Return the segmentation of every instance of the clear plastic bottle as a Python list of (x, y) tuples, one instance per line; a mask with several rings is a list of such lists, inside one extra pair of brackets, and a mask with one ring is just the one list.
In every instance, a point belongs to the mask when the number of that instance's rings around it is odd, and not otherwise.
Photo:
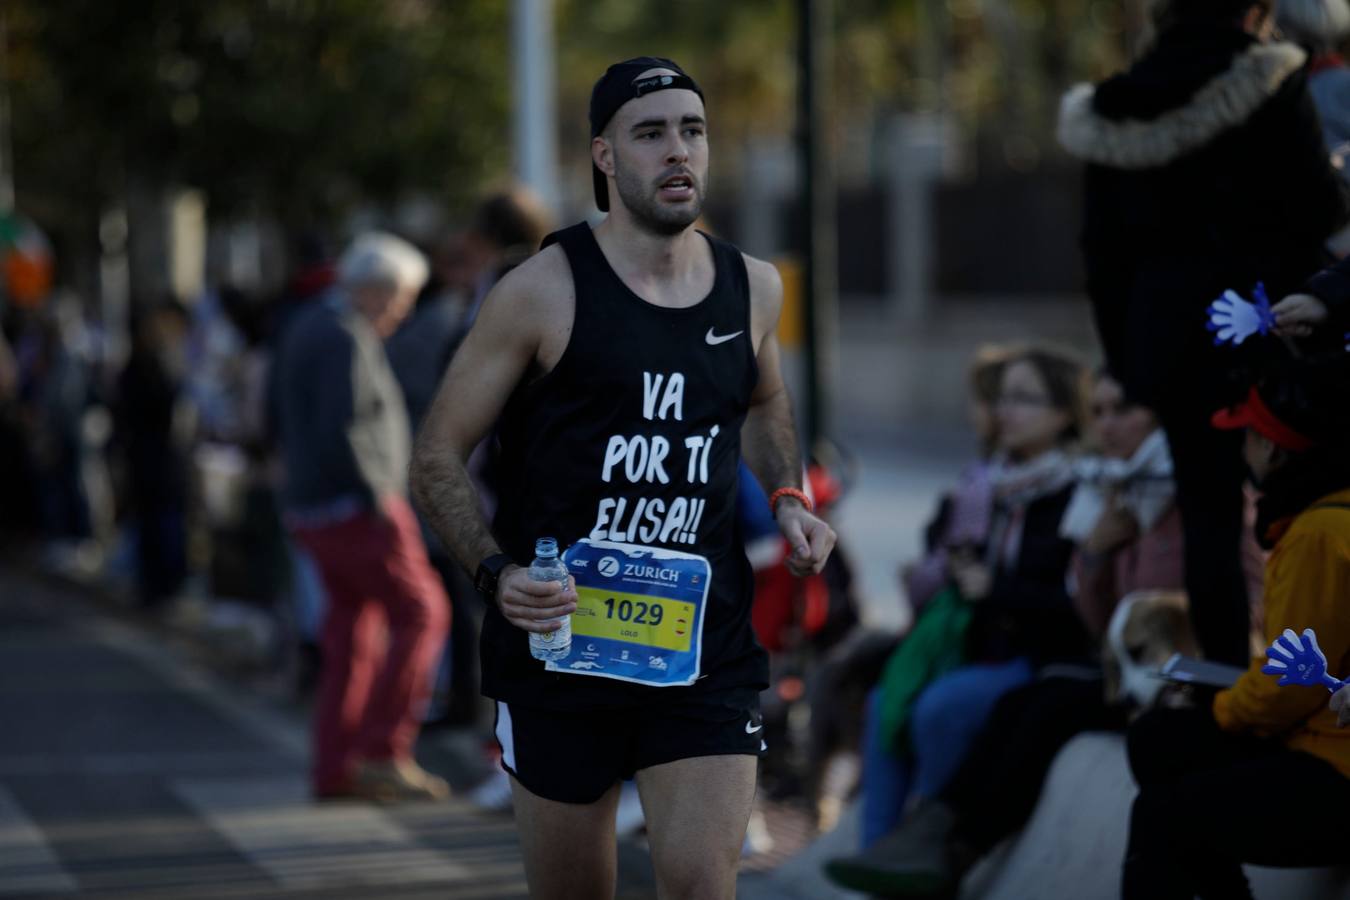
[[(569, 573), (564, 562), (560, 559), (556, 538), (541, 538), (536, 541), (536, 555), (528, 570), (528, 575), (532, 580), (544, 582), (560, 582), (565, 588), (569, 583)], [(546, 661), (557, 661), (566, 657), (570, 651), (571, 637), (570, 615), (558, 620), (556, 630), (542, 634), (531, 632), (529, 636), (530, 653), (534, 658)]]

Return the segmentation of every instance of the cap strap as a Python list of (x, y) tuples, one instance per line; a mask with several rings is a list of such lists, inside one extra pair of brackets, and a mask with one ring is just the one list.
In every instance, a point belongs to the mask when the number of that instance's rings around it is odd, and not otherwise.
[(632, 84), (634, 91), (633, 98), (639, 98), (647, 94), (663, 90), (680, 89), (688, 90), (701, 94), (695, 82), (689, 76), (682, 74), (662, 74), (635, 79)]

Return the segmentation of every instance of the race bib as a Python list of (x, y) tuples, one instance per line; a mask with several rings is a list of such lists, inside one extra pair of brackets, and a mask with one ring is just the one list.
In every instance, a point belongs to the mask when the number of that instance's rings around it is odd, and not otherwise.
[(572, 641), (569, 656), (545, 664), (549, 671), (595, 676), (656, 686), (691, 685), (698, 679), (705, 609), (712, 569), (705, 557), (669, 550), (585, 539), (568, 548), (563, 558), (577, 585), (577, 610), (572, 616)]

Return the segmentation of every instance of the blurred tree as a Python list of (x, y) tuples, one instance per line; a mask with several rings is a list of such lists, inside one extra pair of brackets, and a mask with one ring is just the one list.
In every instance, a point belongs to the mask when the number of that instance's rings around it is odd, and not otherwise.
[(93, 0), (6, 0), (10, 15), (9, 86), (12, 94), (16, 173), (21, 196), (48, 216), (86, 221), (104, 205), (121, 203), (128, 182), (183, 183), (204, 189), (213, 214), (243, 212), (276, 216), (284, 225), (326, 221), (361, 200), (389, 201), (410, 190), (429, 190), (454, 205), (463, 204), (508, 163), (502, 152), (507, 112), (506, 10), (497, 0), (396, 0), (214, 0), (210, 3), (146, 0), (125, 4)]
[[(899, 111), (943, 110), (990, 161), (1018, 170), (1034, 164), (1044, 153), (1056, 154), (1052, 133), (1059, 96), (1072, 80), (1103, 77), (1124, 62), (1126, 13), (1141, 0), (850, 0), (836, 3), (835, 118), (840, 128), (864, 126)], [(795, 67), (794, 4), (791, 0), (558, 0), (561, 146), (582, 167), (588, 143), (585, 114), (591, 84), (610, 62), (637, 55), (671, 56), (690, 69), (709, 94), (711, 118), (720, 152), (734, 155), (747, 136), (789, 134), (794, 126)]]
[(591, 87), (609, 64), (641, 54), (674, 58), (698, 80), (708, 99), (711, 133), (718, 149), (718, 169), (734, 164), (737, 150), (746, 138), (755, 134), (785, 134), (792, 128), (795, 76), (793, 4), (788, 0), (679, 0), (667, 4), (644, 0), (557, 0), (560, 142), (566, 172), (584, 171), (589, 145), (587, 112)]
[[(51, 230), (58, 243), (97, 248), (99, 214), (113, 208), (150, 208), (159, 192), (179, 183), (204, 190), (212, 217), (270, 217), (291, 228), (325, 224), (362, 202), (388, 203), (409, 192), (426, 191), (461, 210), (493, 179), (509, 172), (509, 9), (502, 0), (137, 0), (4, 0), (9, 32), (5, 77), (10, 91), (16, 184), (20, 205)], [(1068, 81), (1105, 74), (1123, 58), (1125, 13), (1140, 0), (852, 0), (836, 3), (835, 122), (854, 134), (900, 110), (941, 109), (991, 158), (1018, 170), (1051, 151), (1055, 103)], [(590, 85), (609, 62), (638, 54), (672, 55), (692, 70), (708, 90), (721, 172), (736, 173), (746, 138), (789, 135), (794, 127), (795, 61), (793, 0), (556, 0), (560, 140), (567, 173), (584, 173), (588, 140), (585, 113)]]

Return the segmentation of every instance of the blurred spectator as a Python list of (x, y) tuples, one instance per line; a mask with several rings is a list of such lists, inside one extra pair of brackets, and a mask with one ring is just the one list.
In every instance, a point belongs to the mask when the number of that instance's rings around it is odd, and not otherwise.
[(995, 411), (999, 452), (989, 472), (989, 505), (985, 533), (948, 553), (948, 579), (944, 590), (927, 604), (909, 634), (889, 659), (869, 706), (864, 742), (863, 843), (868, 846), (897, 824), (910, 798), (917, 804), (939, 796), (997, 701), (1004, 694), (1032, 680), (1039, 668), (1054, 662), (1090, 660), (1090, 640), (1074, 611), (1067, 585), (1073, 547), (1058, 531), (1074, 488), (1071, 452), (1082, 431), (1084, 373), (1075, 361), (1046, 350), (1020, 351), (1004, 361)]
[(463, 259), (467, 257), (461, 235), (444, 244), (437, 258), (439, 263), (419, 296), (412, 312), (386, 344), (386, 351), (392, 368), (404, 395), (414, 434), (431, 403), (442, 376), (465, 331), (464, 323), (470, 295), (467, 285), (442, 280), (443, 274), (462, 277)]
[[(448, 605), (444, 590), (429, 564), (415, 517), (406, 497), (411, 438), (404, 401), (386, 358), (383, 343), (406, 317), (427, 278), (427, 264), (416, 248), (388, 234), (366, 234), (356, 240), (339, 261), (337, 285), (325, 298), (298, 313), (283, 342), (275, 376), (280, 403), (280, 439), (286, 471), (285, 505), (288, 525), (318, 565), (330, 602), (322, 627), (322, 667), (315, 712), (313, 790), (318, 799), (356, 794), (389, 800), (440, 798), (449, 792), (444, 782), (420, 769), (413, 759), (413, 748), (434, 667), (448, 627)], [(388, 623), (388, 644), (382, 649), (381, 630)]]
[(81, 424), (91, 399), (91, 370), (81, 348), (82, 317), (77, 299), (67, 296), (49, 301), (39, 314), (38, 343), (25, 388), (25, 399), (31, 415), (30, 447), (34, 455), (43, 534), (48, 541), (86, 539), (92, 536), (92, 521), (81, 469), (85, 450)]
[(1183, 551), (1180, 517), (1176, 507), (1171, 458), (1166, 439), (1152, 410), (1130, 402), (1116, 378), (1103, 371), (1094, 381), (1092, 412), (1096, 442), (1102, 456), (1085, 458), (1079, 465), (1079, 485), (1061, 530), (1079, 546), (1074, 565), (1075, 603), (1085, 624), (1098, 638), (1104, 634), (1118, 601), (1135, 591), (1181, 589), (1183, 581)]
[(941, 499), (938, 509), (928, 528), (925, 541), (927, 552), (922, 560), (905, 566), (900, 573), (913, 614), (917, 615), (927, 602), (948, 585), (950, 554), (983, 543), (988, 535), (992, 507), (991, 458), (997, 450), (996, 410), (1004, 365), (1018, 352), (1011, 348), (987, 346), (978, 350), (970, 372), (970, 417), (979, 442), (980, 459), (965, 469), (956, 488)]
[(537, 251), (543, 239), (554, 227), (553, 217), (537, 196), (522, 187), (487, 196), (479, 205), (469, 232), (465, 249), (473, 274), (472, 295), (469, 312), (469, 322), (476, 316), (478, 307), (490, 289), (502, 275)]
[(31, 478), (27, 477), (28, 457), (18, 400), (19, 382), (19, 369), (14, 354), (4, 333), (0, 330), (0, 493), (6, 500), (0, 504), (0, 537), (20, 533), (31, 527), (35, 501), (32, 492)]
[[(433, 276), (420, 296), (415, 311), (386, 345), (390, 363), (403, 391), (414, 434), (430, 406), (443, 375), (487, 292), (504, 273), (536, 252), (545, 235), (554, 229), (554, 220), (536, 197), (522, 188), (490, 195), (479, 204), (470, 231), (447, 238), (434, 256)], [(453, 560), (423, 521), (422, 532), (431, 561), (449, 591), (455, 624), (449, 636), (449, 651), (436, 686), (438, 695), (449, 693), (449, 704), (437, 704), (432, 716), (453, 725), (473, 725), (484, 705), (479, 691), (478, 638), (484, 607), (462, 567)], [(491, 498), (496, 495), (491, 457), (482, 446), (473, 455), (467, 468), (478, 484), (480, 497)]]
[[(1194, 897), (1251, 897), (1241, 864), (1283, 867), (1327, 866), (1345, 861), (1344, 841), (1338, 829), (1350, 804), (1350, 734), (1338, 728), (1323, 687), (1282, 686), (1261, 670), (1265, 659), (1255, 659), (1232, 687), (1209, 697), (1179, 695), (1175, 708), (1157, 709), (1136, 720), (1129, 732), (1129, 761), (1140, 790), (1133, 807), (1122, 886), (1124, 900)], [(1258, 539), (1271, 551), (1266, 576), (1266, 643), (1273, 642), (1286, 628), (1314, 630), (1331, 673), (1350, 672), (1350, 622), (1344, 612), (1344, 598), (1350, 594), (1350, 434), (1343, 415), (1350, 393), (1335, 372), (1287, 362), (1269, 372), (1243, 403), (1213, 416), (1216, 427), (1245, 430), (1244, 454), (1262, 496), (1258, 508)]]
[(303, 232), (295, 237), (292, 251), (293, 267), (275, 311), (271, 331), (275, 345), (280, 347), (290, 321), (313, 300), (323, 297), (334, 284), (337, 277), (336, 270), (324, 239), (315, 232)]
[[(434, 397), (446, 368), (464, 334), (472, 280), (464, 280), (466, 252), (460, 235), (442, 245), (433, 274), (421, 292), (414, 311), (385, 345), (392, 371), (402, 391), (414, 436)], [(479, 674), (477, 645), (483, 605), (467, 576), (448, 556), (437, 537), (419, 515), (418, 520), (432, 566), (440, 577), (451, 600), (453, 625), (436, 679), (435, 697), (427, 719), (457, 725), (473, 725), (483, 704), (478, 690)]]
[(194, 394), (202, 411), (201, 440), (196, 450), (197, 471), (203, 483), (204, 517), (211, 527), (211, 590), (214, 597), (242, 600), (253, 606), (252, 616), (265, 612), (260, 620), (273, 629), (286, 611), (278, 604), (286, 592), (290, 564), (277, 495), (279, 485), (271, 468), (264, 418), (264, 401), (269, 365), (264, 305), (238, 289), (224, 287), (216, 295), (204, 295), (197, 308), (198, 359), (194, 367)]
[[(280, 450), (281, 387), (276, 376), (277, 363), (289, 326), (299, 314), (330, 291), (336, 278), (336, 270), (323, 238), (315, 232), (303, 232), (293, 238), (291, 273), (281, 294), (274, 304), (268, 324), (264, 329), (266, 344), (251, 360), (248, 376), (254, 388), (261, 387), (261, 407), (245, 403), (245, 418), (258, 417), (253, 433), (261, 445), (275, 452)], [(298, 541), (290, 538), (287, 543), (290, 560), (288, 603), (297, 637), (295, 687), (300, 695), (307, 695), (316, 680), (321, 666), (320, 631), (328, 601), (314, 561)], [(270, 466), (275, 485), (281, 487), (284, 464), (274, 457)]]
[(18, 369), (13, 352), (3, 332), (0, 330), (0, 407), (11, 403), (17, 398), (18, 386)]
[[(1337, 157), (1343, 157), (1350, 149), (1350, 70), (1339, 51), (1350, 29), (1350, 4), (1345, 0), (1280, 0), (1276, 6), (1276, 24), (1286, 39), (1303, 47), (1309, 53), (1308, 88), (1319, 116), (1328, 150)], [(1338, 159), (1338, 165), (1345, 177), (1343, 159)]]
[(135, 524), (138, 578), (142, 602), (148, 606), (159, 606), (178, 592), (187, 574), (186, 521), (188, 494), (188, 461), (191, 424), (182, 401), (185, 383), (188, 321), (186, 312), (176, 301), (168, 300), (138, 309), (133, 317), (131, 353), (118, 381), (116, 416), (118, 443), (123, 451), (132, 520)]
[(12, 351), (4, 334), (0, 331), (0, 404), (11, 402), (15, 397), (17, 392), (18, 376), (17, 368)]
[[(923, 559), (903, 565), (900, 576), (914, 619), (929, 600), (938, 595), (949, 584), (948, 551), (985, 540), (992, 510), (991, 459), (997, 448), (995, 412), (1004, 362), (1014, 351), (1010, 348), (990, 345), (978, 349), (969, 369), (970, 419), (978, 441), (979, 459), (964, 470), (955, 488), (942, 495), (925, 534)], [(823, 775), (826, 762), (838, 743), (855, 750), (867, 702), (867, 695), (876, 684), (884, 666), (900, 639), (890, 631), (858, 628), (831, 651), (809, 684), (811, 723), (807, 756), (813, 790)], [(822, 796), (814, 799), (823, 828), (835, 817), (840, 798)], [(877, 836), (893, 823), (894, 804), (889, 802), (867, 809), (883, 817), (882, 825), (869, 826)], [(873, 782), (894, 770), (889, 764), (867, 776)], [(890, 789), (879, 786), (876, 793), (889, 796)]]
[[(920, 885), (924, 896), (954, 889), (965, 869), (1028, 821), (1055, 756), (1072, 737), (1083, 731), (1124, 729), (1125, 709), (1108, 702), (1100, 669), (1084, 665), (1069, 670), (1062, 667), (1043, 670), (1038, 680), (1010, 692), (998, 702), (963, 763), (941, 795), (858, 856), (831, 861), (826, 871), (842, 886), (877, 894), (911, 896)], [(1100, 639), (1116, 603), (1133, 591), (1178, 589), (1182, 582), (1181, 526), (1175, 508), (1166, 441), (1151, 410), (1126, 402), (1120, 385), (1108, 374), (1100, 374), (1093, 387), (1093, 426), (1100, 455), (1078, 461), (1080, 480), (1061, 528), (1077, 541), (1078, 607), (1094, 637)]]
[(1228, 288), (1245, 292), (1263, 281), (1273, 297), (1290, 292), (1320, 266), (1323, 242), (1345, 217), (1342, 185), (1331, 166), (1307, 84), (1305, 51), (1292, 44), (1271, 42), (1270, 4), (1248, 0), (1175, 0), (1163, 5), (1156, 42), (1130, 69), (1095, 86), (1078, 85), (1064, 97), (1058, 135), (1066, 149), (1086, 162), (1083, 242), (1090, 298), (1109, 367), (1118, 374), (1130, 400), (1156, 408), (1172, 449), (1185, 541), (1187, 591), (1196, 632), (1206, 656), (1241, 666), (1248, 660), (1247, 603), (1239, 547), (1242, 526), (1244, 473), (1238, 437), (1209, 429), (1209, 411), (1236, 397), (1228, 373), (1244, 352), (1215, 348), (1204, 326), (1206, 306)]

